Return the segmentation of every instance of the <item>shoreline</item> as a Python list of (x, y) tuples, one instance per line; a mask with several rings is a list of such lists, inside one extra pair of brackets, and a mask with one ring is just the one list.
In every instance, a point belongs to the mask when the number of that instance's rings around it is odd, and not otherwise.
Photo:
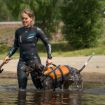
[[(86, 81), (96, 81), (94, 82), (98, 81), (104, 83), (105, 83), (105, 78), (104, 80), (105, 76), (105, 56), (93, 56), (93, 57), (88, 63), (86, 67), (81, 73), (83, 77), (83, 80)], [(84, 57), (84, 56), (82, 57), (53, 57), (53, 63), (57, 65), (69, 65), (76, 68), (80, 69), (82, 67), (89, 57), (89, 56)], [(17, 76), (17, 70), (16, 70), (18, 62), (18, 59), (12, 59), (10, 62), (2, 67), (5, 70), (0, 74), (0, 78), (16, 78)], [(46, 59), (46, 57), (41, 57), (42, 64), (45, 65)], [(0, 65), (2, 62), (2, 60), (0, 60)]]
[[(82, 77), (84, 82), (93, 82), (105, 84), (105, 72), (104, 74), (102, 73), (98, 73), (97, 72), (95, 73), (96, 72), (92, 73), (83, 72), (85, 73), (81, 73)], [(0, 74), (0, 79), (16, 79), (17, 81), (17, 73), (8, 71), (6, 73), (5, 71)], [(31, 79), (30, 74), (28, 78), (30, 81)]]
[[(85, 56), (81, 57), (53, 57), (52, 62), (57, 65), (69, 65), (78, 69), (80, 69), (88, 59), (90, 57), (88, 56)], [(91, 60), (89, 61), (87, 65), (82, 72), (86, 72), (90, 73), (94, 72), (101, 73), (105, 73), (105, 56), (93, 56)], [(9, 63), (4, 65), (2, 68), (6, 71), (15, 72), (16, 74), (17, 69), (18, 59), (11, 59), (13, 60), (9, 61)], [(42, 64), (45, 65), (46, 59), (46, 57), (41, 57)], [(2, 62), (2, 60), (0, 60), (0, 65)]]

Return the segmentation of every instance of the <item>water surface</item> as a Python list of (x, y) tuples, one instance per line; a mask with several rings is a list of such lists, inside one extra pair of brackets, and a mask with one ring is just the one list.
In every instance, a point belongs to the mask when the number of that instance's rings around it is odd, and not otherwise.
[(58, 90), (54, 92), (50, 90), (48, 91), (40, 91), (35, 89), (33, 85), (34, 84), (28, 83), (27, 91), (25, 92), (20, 92), (18, 91), (17, 80), (15, 79), (1, 79), (0, 82), (0, 105), (105, 105), (105, 88), (103, 87), (97, 87), (93, 88), (85, 89), (82, 91), (70, 91), (66, 90), (62, 91), (63, 90)]

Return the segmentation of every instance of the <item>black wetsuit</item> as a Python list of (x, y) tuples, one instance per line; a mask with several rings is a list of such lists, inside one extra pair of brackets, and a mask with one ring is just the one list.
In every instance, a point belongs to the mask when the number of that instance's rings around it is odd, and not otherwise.
[(17, 30), (16, 29), (14, 44), (12, 48), (10, 50), (8, 54), (9, 58), (10, 57), (15, 53), (18, 48), (19, 48), (20, 55), (19, 64), (18, 62), (17, 72), (19, 87), (21, 89), (26, 89), (27, 83), (27, 77), (26, 70), (27, 66), (33, 69), (35, 71), (30, 72), (32, 79), (33, 82), (36, 87), (37, 88), (41, 88), (40, 84), (37, 78), (36, 78), (39, 74), (39, 76), (42, 74), (40, 74), (43, 67), (43, 64), (42, 66), (41, 61), (38, 55), (37, 50), (37, 43), (38, 39), (41, 39), (45, 46), (47, 51), (47, 56), (50, 60), (52, 58), (51, 55), (51, 46), (48, 41), (48, 39), (45, 35), (44, 33), (40, 28), (36, 27), (32, 27), (26, 28), (27, 27), (22, 27)]

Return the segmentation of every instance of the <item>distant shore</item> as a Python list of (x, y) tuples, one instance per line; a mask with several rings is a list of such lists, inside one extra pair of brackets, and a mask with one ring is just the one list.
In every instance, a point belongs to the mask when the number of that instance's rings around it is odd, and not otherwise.
[[(93, 56), (93, 57), (89, 62), (85, 69), (83, 70), (81, 74), (82, 74), (84, 79), (86, 80), (93, 81), (91, 80), (95, 80), (97, 79), (99, 81), (103, 81), (105, 84), (104, 76), (105, 78), (105, 56)], [(72, 66), (78, 69), (80, 69), (82, 67), (89, 57), (90, 56), (84, 56), (82, 57), (53, 57), (53, 59), (52, 59), (54, 64), (59, 65), (66, 65), (64, 64)], [(17, 72), (16, 68), (17, 68), (18, 59), (14, 59), (12, 60), (7, 64), (3, 66), (4, 71), (3, 72), (0, 77), (4, 77), (2, 76), (7, 77), (5, 76), (14, 77), (12, 76), (16, 77), (16, 72)], [(45, 65), (46, 59), (45, 57), (41, 57), (42, 64)], [(0, 60), (0, 65), (2, 62), (2, 60)], [(14, 74), (15, 75), (11, 75), (12, 74), (10, 73)], [(11, 74), (9, 75), (7, 74)]]

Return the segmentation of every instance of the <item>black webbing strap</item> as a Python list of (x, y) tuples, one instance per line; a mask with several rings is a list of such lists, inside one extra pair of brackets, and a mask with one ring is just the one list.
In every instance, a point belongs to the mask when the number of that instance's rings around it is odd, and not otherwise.
[[(64, 80), (63, 71), (61, 70), (59, 66), (61, 65), (58, 66), (53, 70), (52, 66), (51, 68), (50, 66), (51, 72), (50, 72), (46, 75), (50, 76), (51, 73), (53, 73), (55, 77), (55, 79), (52, 79), (54, 84), (54, 90), (56, 88), (57, 80), (57, 75), (55, 71), (58, 70), (60, 71), (61, 75), (62, 83)], [(45, 80), (47, 77), (44, 79)]]
[(49, 75), (54, 72), (54, 75), (57, 80), (57, 77), (55, 73), (55, 70), (57, 70), (57, 66), (54, 70), (52, 69), (54, 68), (50, 67), (51, 71), (49, 73), (48, 72), (46, 77), (45, 79), (44, 77), (43, 82), (47, 77), (47, 76), (51, 76)]
[[(55, 79), (53, 79), (54, 86), (54, 90), (56, 88), (57, 80), (57, 76), (55, 72), (56, 69), (57, 71), (57, 68), (53, 70), (52, 66), (51, 68), (50, 66), (51, 72), (50, 73), (53, 73), (55, 77)], [(49, 75), (50, 75), (51, 74), (49, 74)]]
[(67, 65), (64, 66), (67, 67), (69, 71), (70, 74), (71, 72), (71, 70), (69, 66)]
[(64, 78), (63, 72), (62, 69), (60, 68), (60, 64), (58, 67), (59, 72), (60, 70), (62, 82), (63, 84)]

